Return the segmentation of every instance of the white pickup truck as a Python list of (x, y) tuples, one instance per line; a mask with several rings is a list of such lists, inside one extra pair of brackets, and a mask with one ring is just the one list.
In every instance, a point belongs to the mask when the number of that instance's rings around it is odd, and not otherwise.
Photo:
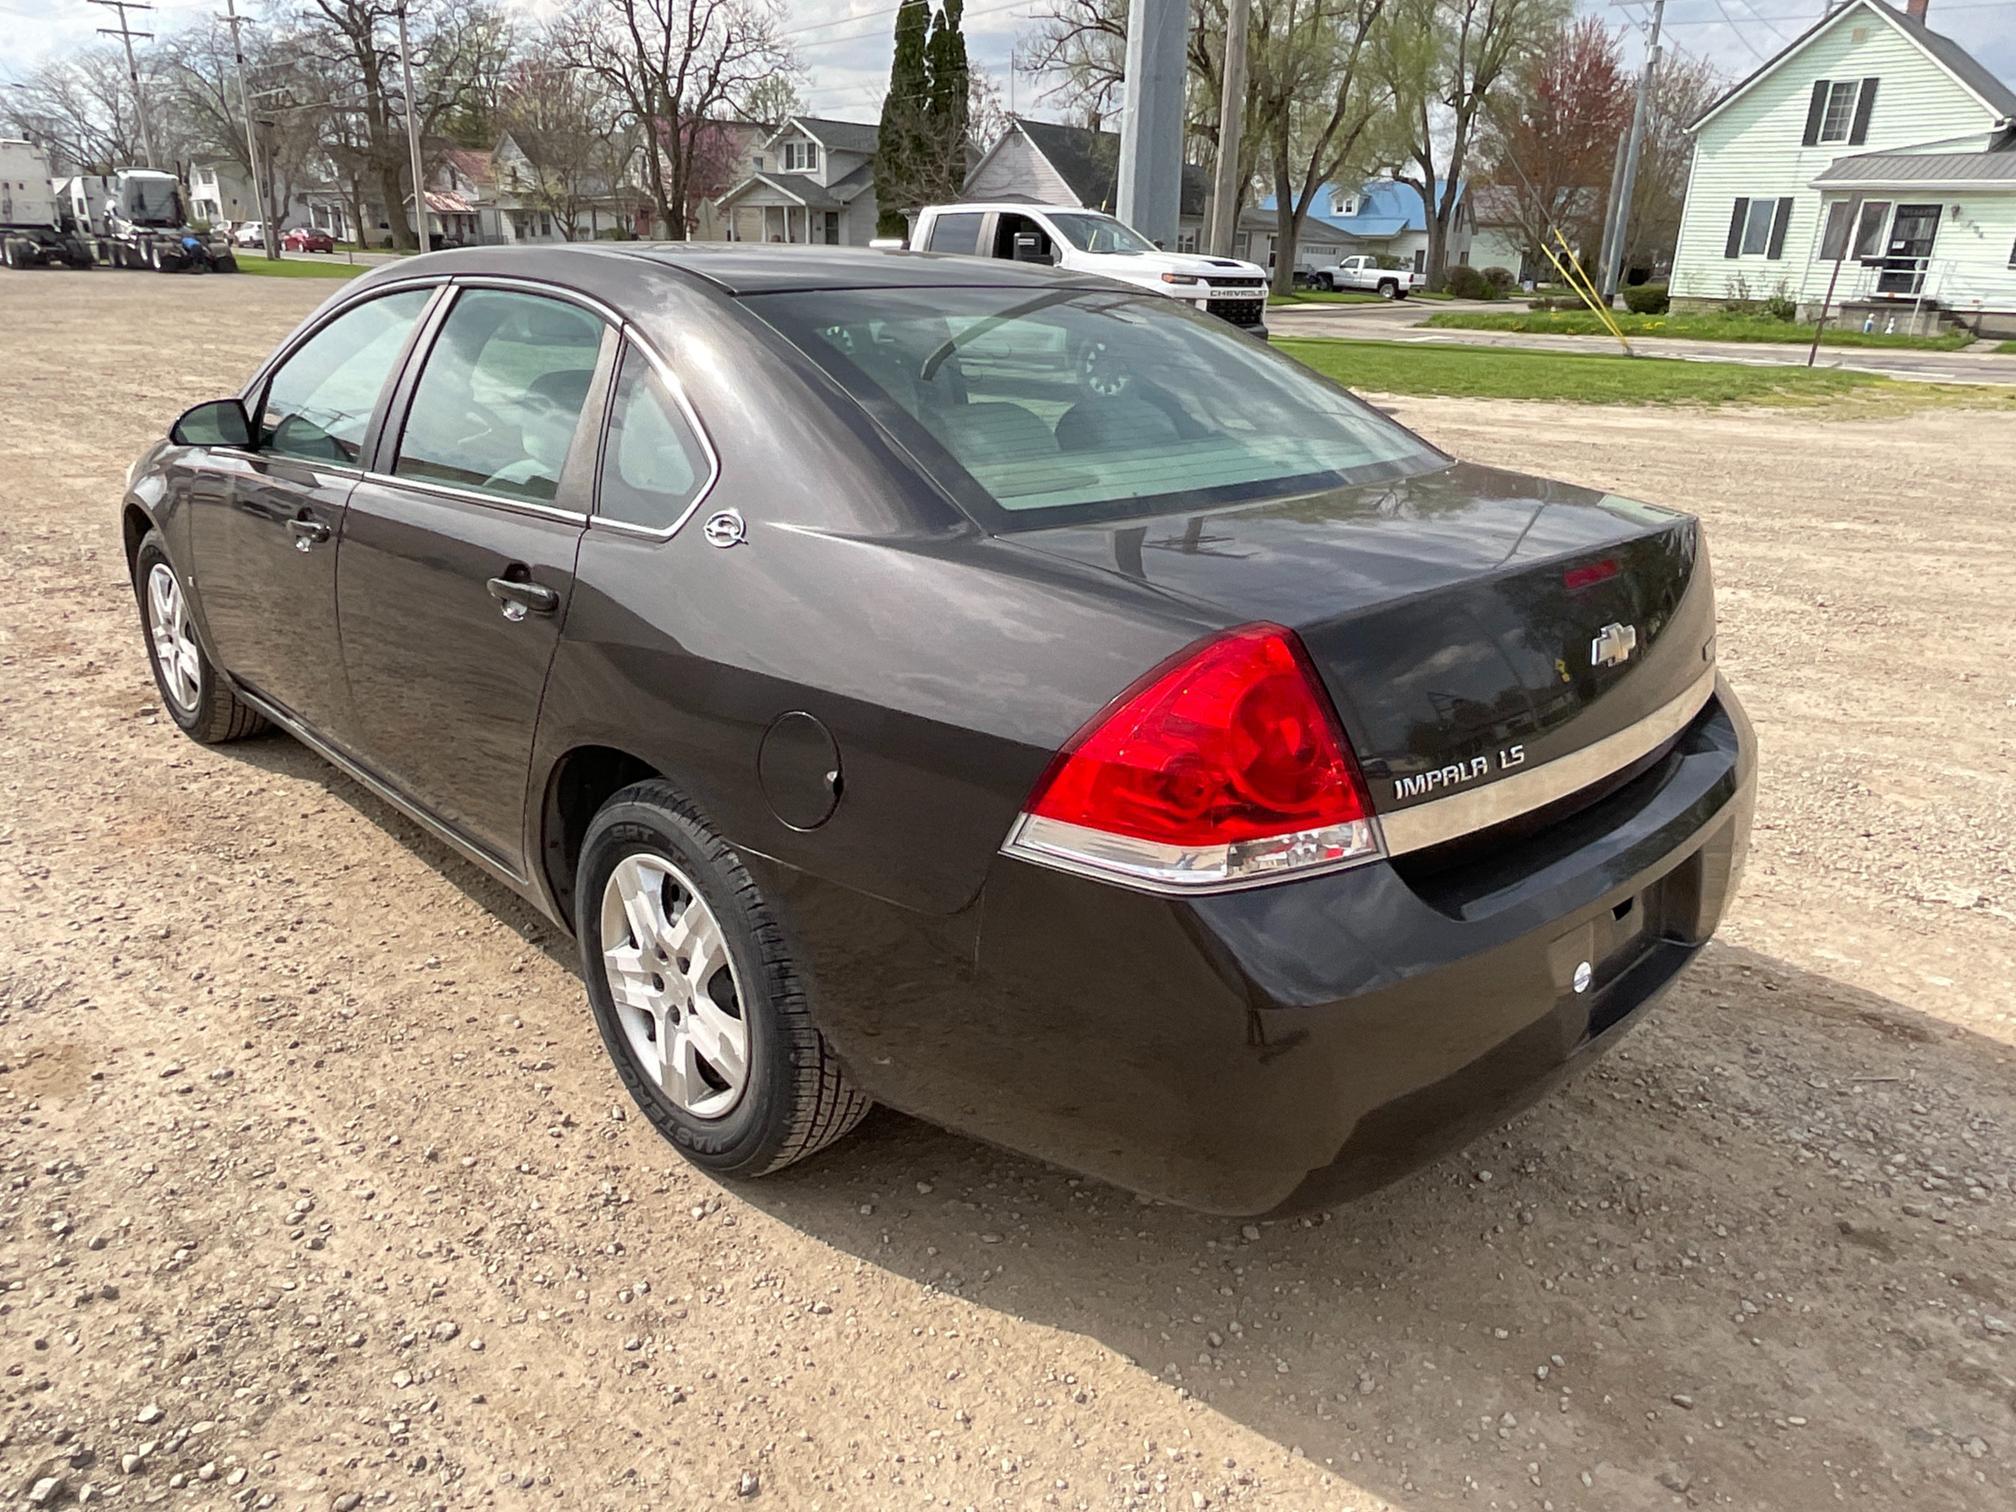
[(1425, 286), (1425, 276), (1405, 269), (1381, 266), (1378, 257), (1367, 254), (1354, 254), (1330, 265), (1317, 267), (1310, 272), (1310, 281), (1316, 288), (1327, 291), (1348, 290), (1374, 292), (1387, 299), (1401, 299)]
[(1253, 263), (1206, 255), (1164, 251), (1123, 222), (1101, 212), (1027, 202), (987, 202), (929, 206), (920, 210), (907, 245), (914, 250), (1036, 262), (1102, 275), (1188, 303), (1264, 339), (1268, 274)]

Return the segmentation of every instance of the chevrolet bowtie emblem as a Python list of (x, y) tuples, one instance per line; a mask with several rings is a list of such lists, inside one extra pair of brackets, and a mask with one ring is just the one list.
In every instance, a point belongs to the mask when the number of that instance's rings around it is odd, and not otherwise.
[(1590, 642), (1590, 664), (1597, 667), (1620, 665), (1635, 653), (1637, 638), (1635, 627), (1618, 623), (1612, 623), (1603, 627)]

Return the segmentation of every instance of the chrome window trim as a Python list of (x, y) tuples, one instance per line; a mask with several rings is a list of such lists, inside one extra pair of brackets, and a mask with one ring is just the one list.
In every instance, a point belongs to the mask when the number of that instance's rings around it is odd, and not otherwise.
[(581, 512), (550, 505), (467, 489), (403, 475), (366, 471), (360, 475), (360, 480), (393, 488), (412, 490), (452, 500), (579, 525), (587, 522), (588, 516)]
[[(684, 386), (669, 365), (633, 325), (624, 321), (618, 329), (626, 344), (642, 354), (668, 392), (699, 443), (708, 465), (706, 478), (684, 510), (669, 527), (655, 529), (604, 517), (599, 510), (603, 459), (598, 457), (593, 503), (588, 527), (660, 542), (670, 540), (693, 518), (718, 481), (722, 470), (719, 455), (705, 427), (687, 395)], [(622, 374), (620, 360), (610, 393), (610, 407), (604, 414), (601, 439), (605, 455), (617, 384)]]
[(1711, 665), (1685, 691), (1638, 721), (1586, 747), (1472, 791), (1456, 793), (1408, 808), (1382, 811), (1380, 818), (1389, 854), (1396, 856), (1437, 845), (1505, 822), (1569, 796), (1636, 762), (1685, 729), (1707, 704), (1714, 691), (1717, 670)]
[[(1019, 814), (999, 852), (1017, 860), (1136, 891), (1171, 897), (1213, 896), (1329, 875), (1385, 859), (1379, 817), (1369, 815), (1366, 822), (1373, 848), (1330, 861), (1248, 876), (1180, 881), (1170, 869), (1144, 870), (1116, 862), (1094, 860), (1045, 844), (1040, 837), (1044, 824), (1060, 830), (1076, 829), (1023, 812)], [(1176, 869), (1201, 852), (1169, 845), (1164, 848)]]

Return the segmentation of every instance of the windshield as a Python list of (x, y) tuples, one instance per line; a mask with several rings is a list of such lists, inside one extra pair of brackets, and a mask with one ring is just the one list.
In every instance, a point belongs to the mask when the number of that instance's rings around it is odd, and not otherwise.
[(178, 188), (174, 180), (165, 176), (142, 177), (137, 175), (126, 180), (123, 186), (127, 219), (139, 226), (172, 227), (183, 224), (184, 218)]
[(1023, 529), (1282, 497), (1429, 470), (1447, 461), (1420, 439), (1287, 357), (1173, 301), (1135, 292), (995, 287), (860, 290), (754, 296), (746, 300), (859, 400), (972, 515), (994, 529)]
[(1079, 250), (1097, 254), (1134, 255), (1158, 251), (1157, 247), (1139, 233), (1116, 219), (1096, 214), (1050, 212), (1050, 218), (1062, 236)]

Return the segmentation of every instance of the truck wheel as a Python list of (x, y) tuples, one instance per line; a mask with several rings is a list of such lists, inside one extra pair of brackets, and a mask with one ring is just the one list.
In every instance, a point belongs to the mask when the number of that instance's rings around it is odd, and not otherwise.
[(0, 240), (0, 266), (4, 266), (9, 269), (17, 268), (15, 246), (12, 239)]
[(161, 256), (158, 244), (150, 243), (147, 250), (146, 257), (148, 267), (155, 272), (163, 271)]
[(1314, 285), (1317, 290), (1323, 292), (1335, 292), (1335, 281), (1332, 275), (1327, 272), (1319, 272), (1314, 277)]
[(1389, 279), (1380, 281), (1377, 287), (1377, 292), (1382, 299), (1393, 300), (1399, 297), (1398, 285), (1395, 281)]

